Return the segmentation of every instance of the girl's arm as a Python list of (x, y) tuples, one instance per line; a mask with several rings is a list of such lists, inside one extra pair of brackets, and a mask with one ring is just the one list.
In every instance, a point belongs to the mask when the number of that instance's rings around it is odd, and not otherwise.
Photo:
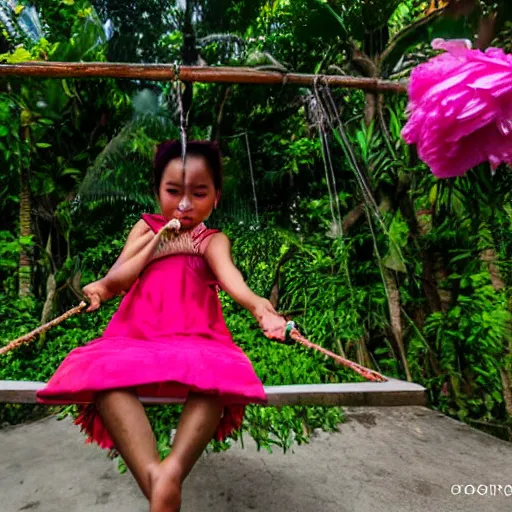
[(135, 225), (130, 232), (124, 247), (120, 255), (105, 277), (84, 287), (83, 292), (89, 299), (91, 304), (87, 311), (92, 311), (98, 308), (102, 302), (111, 299), (123, 291), (129, 289), (140, 273), (146, 264), (149, 258), (159, 242), (160, 236), (154, 233), (144, 220), (140, 220)]
[(284, 333), (286, 326), (286, 322), (274, 309), (270, 301), (255, 294), (247, 285), (244, 280), (242, 275), (233, 262), (231, 254), (231, 245), (227, 236), (222, 233), (215, 233), (211, 238), (204, 255), (210, 267), (216, 276), (222, 289), (232, 297), (236, 302), (249, 311), (255, 318), (266, 335), (271, 338), (276, 339), (284, 339)]
[(150, 258), (160, 241), (162, 230), (155, 233), (148, 227), (147, 231), (144, 226), (138, 224), (142, 222), (147, 226), (142, 219), (133, 229), (121, 254), (118, 259), (103, 279), (106, 287), (116, 295), (123, 291), (127, 290), (131, 287), (147, 264)]
[(128, 236), (122, 251), (114, 264), (113, 263), (112, 269), (121, 265), (133, 257), (152, 240), (155, 234), (146, 222), (141, 218), (133, 227)]

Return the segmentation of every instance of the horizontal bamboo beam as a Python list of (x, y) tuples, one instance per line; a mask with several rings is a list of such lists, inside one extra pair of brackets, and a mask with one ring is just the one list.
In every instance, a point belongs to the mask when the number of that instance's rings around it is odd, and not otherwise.
[(295, 85), (312, 86), (316, 83), (336, 87), (353, 88), (376, 92), (382, 92), (389, 91), (397, 93), (404, 93), (408, 90), (406, 82), (400, 82), (360, 77), (333, 75), (321, 75), (260, 71), (253, 68), (235, 67), (220, 67), (178, 66), (171, 64), (140, 64), (95, 62), (79, 63), (57, 62), (37, 62), (31, 61), (18, 64), (6, 65), (0, 65), (0, 76), (29, 76), (43, 78), (106, 78), (131, 79), (157, 81), (168, 81), (179, 80), (184, 82), (220, 83), (243, 84), (278, 85), (290, 84)]
[[(385, 382), (371, 382), (277, 386), (266, 386), (265, 390), (268, 400), (268, 405), (278, 407), (287, 405), (356, 406), (423, 406), (427, 404), (426, 389), (420, 385), (395, 379), (390, 379)], [(18, 381), (0, 381), (0, 403), (36, 403), (36, 391), (46, 386), (43, 382)], [(176, 400), (165, 398), (142, 397), (141, 402), (148, 405), (180, 403)]]

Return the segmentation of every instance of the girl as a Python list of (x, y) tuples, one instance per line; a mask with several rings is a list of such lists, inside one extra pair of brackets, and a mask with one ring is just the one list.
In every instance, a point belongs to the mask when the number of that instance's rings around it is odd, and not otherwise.
[[(220, 441), (241, 426), (245, 406), (249, 403), (266, 403), (266, 394), (248, 359), (234, 343), (224, 321), (217, 292), (217, 284), (236, 301), (251, 312), (268, 338), (282, 339), (287, 322), (277, 314), (269, 301), (254, 294), (245, 283), (241, 274), (232, 262), (229, 239), (222, 233), (205, 227), (203, 222), (217, 205), (220, 198), (222, 182), (220, 153), (214, 144), (207, 142), (188, 142), (184, 169), (181, 157), (181, 143), (168, 140), (158, 145), (154, 163), (154, 185), (162, 214), (144, 214), (132, 229), (118, 259), (104, 278), (86, 286), (83, 291), (90, 301), (89, 311), (97, 309), (103, 302), (127, 290), (126, 296), (101, 337), (71, 351), (47, 384), (37, 395), (40, 404), (80, 403), (82, 413), (76, 421), (88, 435), (88, 442), (94, 441), (104, 448), (117, 448), (150, 503), (150, 512), (176, 511), (180, 509), (182, 484), (213, 435)], [(139, 398), (148, 396), (185, 402), (170, 455), (160, 463), (153, 433)], [(179, 217), (182, 232), (169, 240), (168, 222)]]

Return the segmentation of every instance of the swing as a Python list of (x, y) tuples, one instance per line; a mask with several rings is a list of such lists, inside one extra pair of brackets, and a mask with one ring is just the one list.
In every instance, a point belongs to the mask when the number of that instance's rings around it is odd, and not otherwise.
[[(343, 406), (395, 406), (426, 405), (426, 389), (420, 385), (395, 379), (391, 379), (331, 352), (312, 343), (301, 335), (292, 322), (288, 322), (285, 336), (308, 348), (312, 348), (332, 358), (338, 363), (351, 368), (370, 382), (355, 383), (269, 386), (265, 387), (269, 406), (300, 405)], [(20, 381), (0, 381), (0, 403), (36, 403), (36, 392), (46, 385), (42, 382)], [(86, 303), (82, 302), (57, 318), (0, 348), (0, 356), (28, 342), (74, 315), (79, 313), (86, 307)], [(175, 399), (142, 397), (141, 402), (146, 405), (179, 403)]]
[[(214, 70), (197, 69), (190, 67), (177, 69), (169, 66), (121, 65), (106, 63), (73, 64), (52, 62), (0, 66), (0, 75), (29, 75), (43, 77), (93, 77), (140, 78), (144, 73), (153, 80), (165, 81), (169, 80), (244, 83), (288, 83), (317, 85), (320, 80), (323, 84), (340, 85), (370, 90), (390, 90), (404, 93), (404, 84), (343, 77), (282, 74), (250, 70), (241, 70), (226, 68)], [(427, 402), (426, 389), (421, 385), (386, 377), (312, 343), (301, 335), (293, 322), (288, 322), (285, 337), (308, 348), (318, 351), (355, 371), (369, 381), (356, 383), (268, 386), (264, 388), (268, 399), (268, 406), (302, 405), (321, 406), (425, 406)], [(36, 404), (36, 392), (46, 385), (42, 382), (20, 381), (0, 381), (0, 403)], [(80, 313), (87, 304), (82, 303), (55, 319), (1, 348), (0, 356), (27, 342), (73, 315)], [(145, 405), (178, 403), (176, 399), (144, 397), (140, 400)], [(182, 109), (182, 143), (186, 142)]]

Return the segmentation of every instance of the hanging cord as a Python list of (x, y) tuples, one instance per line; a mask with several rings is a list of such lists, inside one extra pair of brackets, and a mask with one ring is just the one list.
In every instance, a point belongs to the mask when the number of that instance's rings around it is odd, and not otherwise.
[(3, 355), (12, 350), (22, 345), (31, 341), (41, 334), (64, 321), (72, 316), (81, 312), (86, 306), (86, 302), (82, 301), (79, 305), (69, 310), (60, 316), (39, 327), (27, 334), (9, 343), (0, 349), (0, 355)]
[(182, 162), (183, 168), (183, 172), (185, 172), (186, 149), (187, 147), (187, 135), (188, 113), (187, 114), (184, 112), (184, 108), (182, 88), (182, 82), (179, 81), (179, 65), (175, 63), (175, 76), (174, 85), (176, 90), (178, 102), (178, 106), (180, 118), (180, 127), (181, 153)]
[(255, 208), (255, 216), (257, 224), (259, 225), (259, 216), (258, 199), (257, 197), (255, 180), (250, 147), (248, 133), (249, 132), (245, 131), (240, 133), (229, 136), (224, 136), (223, 139), (235, 139), (240, 137), (244, 137), (245, 139), (246, 150), (248, 158), (249, 168), (252, 187), (253, 199), (254, 204)]
[[(330, 207), (333, 220), (334, 229), (334, 233), (338, 239), (343, 240), (341, 211), (338, 193), (337, 192), (336, 181), (329, 148), (329, 142), (325, 128), (325, 124), (329, 123), (328, 114), (325, 110), (321, 100), (318, 84), (320, 77), (316, 76), (313, 83), (314, 94), (313, 113), (315, 117), (315, 122), (319, 131), (321, 140), (321, 146), (324, 163), (324, 167), (328, 192), (330, 199)], [(333, 207), (336, 206), (336, 211)]]
[(257, 223), (259, 224), (259, 217), (257, 197), (256, 192), (254, 175), (251, 156), (251, 152), (249, 143), (249, 139), (247, 131), (245, 133), (245, 139), (248, 157), (250, 174), (251, 176), (251, 180), (253, 192), (253, 196), (255, 207), (255, 211)]
[(344, 152), (351, 165), (365, 200), (365, 208), (372, 213), (388, 238), (390, 244), (397, 252), (401, 261), (405, 264), (405, 260), (400, 247), (393, 239), (388, 228), (385, 223), (371, 189), (368, 179), (367, 173), (364, 173), (360, 167), (339, 115), (337, 111), (335, 103), (329, 88), (327, 86), (323, 88), (322, 95), (325, 99), (324, 102), (317, 90), (316, 92), (317, 99), (321, 106), (332, 131), (337, 131), (343, 143), (342, 146)]

